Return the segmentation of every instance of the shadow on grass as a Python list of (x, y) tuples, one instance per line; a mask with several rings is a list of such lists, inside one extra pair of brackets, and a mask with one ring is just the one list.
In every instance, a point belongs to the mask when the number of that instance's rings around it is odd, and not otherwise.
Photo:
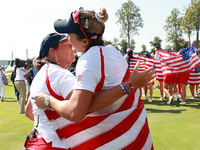
[[(189, 107), (197, 109), (200, 109), (200, 99), (199, 97), (192, 99), (187, 98), (186, 101), (186, 105), (184, 106), (180, 105), (180, 101), (179, 100), (177, 101), (173, 100), (172, 104), (170, 105), (167, 104), (168, 99), (166, 99), (163, 101), (158, 100), (161, 98), (159, 97), (153, 97), (153, 102), (149, 103), (151, 102), (148, 102), (148, 100), (144, 100), (144, 98), (142, 98), (143, 101), (145, 105), (153, 105), (162, 106), (166, 105), (167, 107), (167, 105), (173, 107), (171, 108), (176, 107)], [(163, 111), (161, 110), (159, 110), (157, 111), (156, 110), (151, 112), (156, 112), (160, 113), (158, 112)], [(167, 112), (172, 111), (174, 111), (172, 110), (166, 111), (167, 110), (163, 110)], [(171, 112), (171, 114), (172, 113), (174, 112)], [(175, 111), (174, 113), (176, 113)]]
[(147, 112), (150, 111), (152, 113), (176, 113), (177, 114), (182, 112), (183, 111), (187, 111), (185, 109), (179, 110), (160, 110), (158, 109), (146, 108)]
[(17, 100), (13, 98), (6, 98), (5, 97), (4, 102), (17, 102)]

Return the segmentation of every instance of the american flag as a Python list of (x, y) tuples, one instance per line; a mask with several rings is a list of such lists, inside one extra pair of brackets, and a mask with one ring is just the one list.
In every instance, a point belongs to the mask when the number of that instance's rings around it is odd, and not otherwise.
[(189, 79), (188, 80), (188, 84), (195, 85), (200, 84), (200, 73), (196, 73), (195, 70), (196, 72), (196, 68), (191, 71), (193, 72), (190, 72)]
[(196, 54), (196, 52), (193, 45), (190, 46), (182, 50), (178, 54), (174, 53), (165, 52), (157, 49), (157, 56), (161, 61), (162, 68), (163, 72), (164, 75), (173, 74), (179, 74), (187, 72), (190, 72), (198, 66), (200, 65), (200, 60)]
[(200, 66), (197, 66), (195, 69), (195, 73), (200, 73)]
[(155, 59), (153, 57), (149, 57), (143, 56), (144, 60), (146, 60), (145, 65), (145, 69), (148, 69), (150, 67), (154, 67), (154, 65)]
[(138, 60), (140, 63), (138, 70), (140, 72), (144, 71), (145, 70), (144, 59), (141, 55), (137, 54), (133, 54), (133, 58), (131, 58), (129, 64), (130, 62), (129, 70), (130, 68), (130, 72), (131, 74)]

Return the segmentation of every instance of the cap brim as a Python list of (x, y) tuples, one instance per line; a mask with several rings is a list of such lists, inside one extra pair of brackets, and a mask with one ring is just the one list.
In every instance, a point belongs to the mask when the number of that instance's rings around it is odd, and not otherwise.
[[(79, 36), (85, 38), (86, 38), (86, 37), (80, 28), (78, 24), (74, 23), (73, 17), (72, 16), (72, 12), (68, 20), (66, 19), (60, 19), (54, 22), (54, 29), (59, 33), (74, 33)], [(84, 31), (88, 38), (91, 39), (98, 39), (102, 36), (99, 34), (95, 34), (85, 31)]]
[(67, 21), (67, 19), (60, 20), (62, 19), (60, 19), (54, 22), (54, 29), (59, 33), (74, 33), (82, 37), (85, 37), (81, 30), (77, 24), (75, 24), (72, 16), (72, 13), (70, 17)]
[(67, 24), (67, 22), (68, 24), (67, 19), (61, 20), (60, 19), (54, 22), (54, 26), (55, 30), (59, 33), (71, 33), (69, 29), (70, 29)]
[(59, 41), (59, 42), (63, 41), (67, 39), (67, 37), (68, 36), (64, 35), (63, 36)]

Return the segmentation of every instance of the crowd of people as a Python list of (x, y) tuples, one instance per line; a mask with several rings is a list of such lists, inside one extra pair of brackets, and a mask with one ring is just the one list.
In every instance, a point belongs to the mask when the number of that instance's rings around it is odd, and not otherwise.
[[(165, 76), (162, 71), (161, 61), (152, 56), (147, 52), (142, 56), (135, 54), (132, 49), (128, 48), (127, 54), (123, 56), (117, 49), (110, 45), (105, 46), (102, 38), (105, 28), (105, 23), (108, 19), (108, 15), (105, 8), (101, 8), (99, 12), (79, 8), (79, 9), (71, 13), (68, 20), (59, 20), (55, 21), (54, 26), (56, 32), (49, 33), (42, 40), (38, 57), (34, 58), (32, 68), (24, 67), (16, 67), (11, 77), (15, 88), (15, 92), (20, 105), (20, 114), (24, 114), (34, 122), (33, 129), (25, 141), (24, 149), (45, 150), (88, 149), (88, 150), (99, 149), (137, 149), (152, 150), (154, 149), (146, 113), (146, 109), (140, 95), (152, 103), (154, 79), (158, 80), (161, 97), (159, 97), (162, 102), (167, 95), (169, 98), (168, 104), (172, 104), (175, 94), (177, 94), (176, 98), (180, 101), (180, 105), (186, 105), (186, 84), (190, 85), (191, 94), (190, 99), (199, 95), (199, 78), (200, 74), (194, 70), (188, 74), (184, 74)], [(82, 57), (75, 59), (74, 51), (83, 53)], [(147, 97), (148, 88), (150, 92), (150, 98)], [(172, 53), (170, 49), (166, 53)]]
[[(127, 52), (127, 54), (123, 56), (127, 61), (129, 65), (130, 71), (131, 73), (137, 61), (141, 62), (140, 63), (139, 71), (141, 71), (141, 72), (150, 67), (153, 67), (156, 71), (156, 77), (157, 78), (153, 79), (158, 81), (158, 86), (157, 86), (160, 90), (160, 96), (161, 94), (160, 100), (162, 101), (168, 97), (167, 105), (168, 104), (172, 104), (173, 100), (178, 100), (180, 101), (180, 105), (186, 105), (186, 86), (189, 85), (191, 94), (191, 96), (187, 96), (191, 99), (198, 97), (199, 93), (200, 75), (200, 73), (194, 69), (187, 72), (176, 74), (164, 74), (162, 70), (161, 60), (154, 55), (151, 56), (147, 51), (144, 56), (142, 56), (138, 54), (134, 54), (133, 50), (129, 48), (128, 47)], [(141, 95), (150, 102), (152, 102), (152, 97), (153, 93), (152, 84), (148, 84), (149, 88), (145, 87), (142, 87), (140, 91), (141, 91)], [(170, 47), (165, 51), (170, 54), (172, 54), (173, 53)], [(147, 94), (147, 89), (149, 89), (149, 94), (150, 98), (148, 99)]]
[[(22, 65), (18, 66), (16, 61), (16, 64), (13, 71), (12, 72), (10, 79), (12, 82), (14, 86), (14, 88), (15, 94), (17, 98), (17, 102), (19, 103), (20, 107), (19, 113), (21, 114), (25, 114), (25, 106), (30, 96), (30, 88), (33, 78), (36, 74), (37, 73), (36, 71), (32, 66), (32, 64), (20, 66)], [(17, 61), (18, 61), (23, 61), (19, 59), (19, 60), (17, 59)]]

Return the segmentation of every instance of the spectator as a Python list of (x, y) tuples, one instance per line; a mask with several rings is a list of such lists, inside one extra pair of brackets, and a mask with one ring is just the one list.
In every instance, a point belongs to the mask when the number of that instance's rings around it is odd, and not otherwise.
[(133, 57), (134, 59), (133, 55), (133, 51), (128, 49), (127, 55), (126, 58), (129, 68), (130, 66), (130, 62)]
[[(173, 88), (175, 83), (177, 83), (177, 75), (169, 74), (171, 75), (164, 75), (164, 81), (163, 79), (164, 83), (164, 91), (169, 97), (169, 102), (168, 100), (167, 104), (172, 104), (173, 100), (173, 95), (172, 97), (173, 92)], [(167, 52), (169, 53), (172, 53), (172, 51), (170, 47), (168, 50), (167, 48)], [(168, 89), (169, 87), (169, 91)]]
[[(154, 61), (155, 61), (153, 57), (150, 57), (152, 56), (148, 53), (150, 52), (145, 52), (145, 57), (144, 55), (145, 63), (145, 68), (147, 69), (151, 67), (154, 67)], [(147, 94), (148, 88), (149, 86), (150, 100), (149, 98), (148, 102), (152, 102), (153, 90), (154, 79), (152, 79), (152, 81), (149, 85), (144, 87), (145, 95), (146, 98)]]
[(10, 78), (14, 86), (14, 88), (15, 94), (17, 98), (17, 102), (19, 103), (19, 95), (20, 95), (16, 87), (14, 82), (15, 80), (16, 75), (16, 71), (17, 67), (15, 67), (11, 75), (11, 78)]
[(191, 94), (190, 98), (198, 97), (199, 93), (198, 91), (200, 82), (200, 73), (195, 72), (195, 68), (191, 73), (190, 71), (190, 74), (189, 78), (188, 83), (190, 86), (190, 90)]
[[(30, 80), (32, 80), (32, 79), (30, 79), (30, 75), (27, 75), (28, 72), (30, 72), (29, 74), (31, 73), (31, 70), (30, 69), (32, 68), (29, 66), (28, 65), (25, 67), (26, 74), (25, 74), (26, 80), (25, 80), (25, 84), (26, 84), (26, 100), (25, 100), (25, 105), (27, 102), (29, 98), (30, 95), (30, 86), (32, 81), (30, 81)], [(28, 81), (29, 80), (29, 81)]]
[(25, 77), (26, 72), (24, 67), (17, 67), (16, 71), (15, 84), (16, 87), (19, 93), (20, 93), (19, 98), (20, 110), (20, 114), (24, 114), (25, 112), (24, 105), (25, 107), (26, 93), (26, 88), (25, 79), (26, 75)]
[(164, 97), (164, 89), (163, 82), (164, 76), (162, 70), (161, 64), (160, 60), (156, 59), (155, 62), (155, 64), (156, 76), (157, 74), (156, 79), (159, 83), (158, 85), (159, 87), (161, 96), (160, 99), (162, 102), (164, 99), (163, 95)]
[(9, 64), (9, 61), (8, 64), (4, 67), (3, 68), (0, 64), (0, 96), (2, 103), (4, 100), (4, 96), (5, 88), (5, 84), (3, 82), (2, 76), (4, 75), (4, 71), (5, 71)]
[(179, 74), (178, 77), (178, 82), (180, 83), (181, 89), (181, 97), (180, 102), (181, 100), (180, 105), (186, 105), (186, 85), (188, 82), (189, 77), (189, 73), (182, 73), (184, 74)]

